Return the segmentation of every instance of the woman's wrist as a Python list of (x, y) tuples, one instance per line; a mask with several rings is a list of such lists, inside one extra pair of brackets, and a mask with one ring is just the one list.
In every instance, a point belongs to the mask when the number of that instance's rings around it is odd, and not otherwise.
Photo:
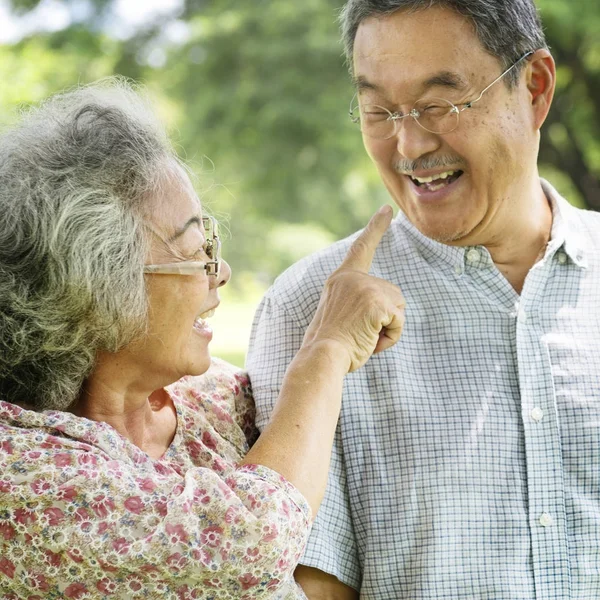
[(351, 358), (349, 353), (344, 344), (338, 341), (331, 339), (323, 340), (311, 340), (310, 342), (304, 341), (290, 366), (293, 367), (296, 362), (300, 365), (309, 367), (315, 373), (323, 372), (328, 374), (332, 377), (338, 376), (342, 377), (348, 373), (351, 365)]

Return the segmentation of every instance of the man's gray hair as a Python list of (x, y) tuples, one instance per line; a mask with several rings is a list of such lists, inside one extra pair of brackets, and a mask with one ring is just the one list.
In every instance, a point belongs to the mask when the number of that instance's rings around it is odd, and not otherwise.
[[(499, 60), (503, 70), (507, 68), (528, 51), (547, 47), (539, 16), (532, 0), (348, 0), (342, 10), (340, 16), (342, 35), (347, 63), (351, 72), (353, 68), (353, 56), (354, 42), (359, 25), (367, 18), (387, 15), (400, 10), (416, 11), (438, 6), (449, 8), (469, 19), (473, 25), (476, 34), (484, 49)], [(521, 62), (505, 78), (508, 86), (512, 87), (518, 80), (518, 76), (525, 63)]]
[(164, 131), (142, 94), (122, 78), (112, 78), (51, 97), (40, 106), (29, 111), (0, 137), (0, 400), (27, 404), (37, 409), (65, 409), (76, 400), (99, 351), (116, 352), (145, 330), (147, 311), (147, 300), (142, 269), (148, 246), (148, 233), (143, 220), (151, 211), (164, 178), (176, 159)]

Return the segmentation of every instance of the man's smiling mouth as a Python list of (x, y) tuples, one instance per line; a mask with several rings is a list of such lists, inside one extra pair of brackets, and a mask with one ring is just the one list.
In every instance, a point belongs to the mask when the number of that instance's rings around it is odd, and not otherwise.
[(463, 170), (451, 170), (430, 176), (420, 177), (413, 175), (409, 175), (410, 179), (416, 186), (425, 188), (430, 191), (436, 191), (454, 182), (463, 174)]

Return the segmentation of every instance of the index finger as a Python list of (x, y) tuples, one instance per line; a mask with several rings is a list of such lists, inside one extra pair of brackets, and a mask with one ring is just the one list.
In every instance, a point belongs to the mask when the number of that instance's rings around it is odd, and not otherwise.
[(368, 273), (372, 261), (377, 247), (391, 222), (393, 213), (391, 206), (385, 204), (373, 215), (365, 228), (353, 243), (340, 266), (342, 268), (349, 268)]

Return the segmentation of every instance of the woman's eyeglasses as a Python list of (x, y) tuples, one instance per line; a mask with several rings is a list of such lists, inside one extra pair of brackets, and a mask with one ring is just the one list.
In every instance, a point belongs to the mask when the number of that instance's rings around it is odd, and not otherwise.
[(219, 275), (221, 260), (221, 243), (218, 234), (218, 222), (212, 217), (203, 217), (202, 220), (207, 242), (206, 240), (204, 250), (209, 260), (207, 261), (196, 261), (194, 260), (172, 263), (145, 265), (143, 269), (143, 273), (156, 274), (194, 275), (206, 271), (207, 275), (215, 276)]

